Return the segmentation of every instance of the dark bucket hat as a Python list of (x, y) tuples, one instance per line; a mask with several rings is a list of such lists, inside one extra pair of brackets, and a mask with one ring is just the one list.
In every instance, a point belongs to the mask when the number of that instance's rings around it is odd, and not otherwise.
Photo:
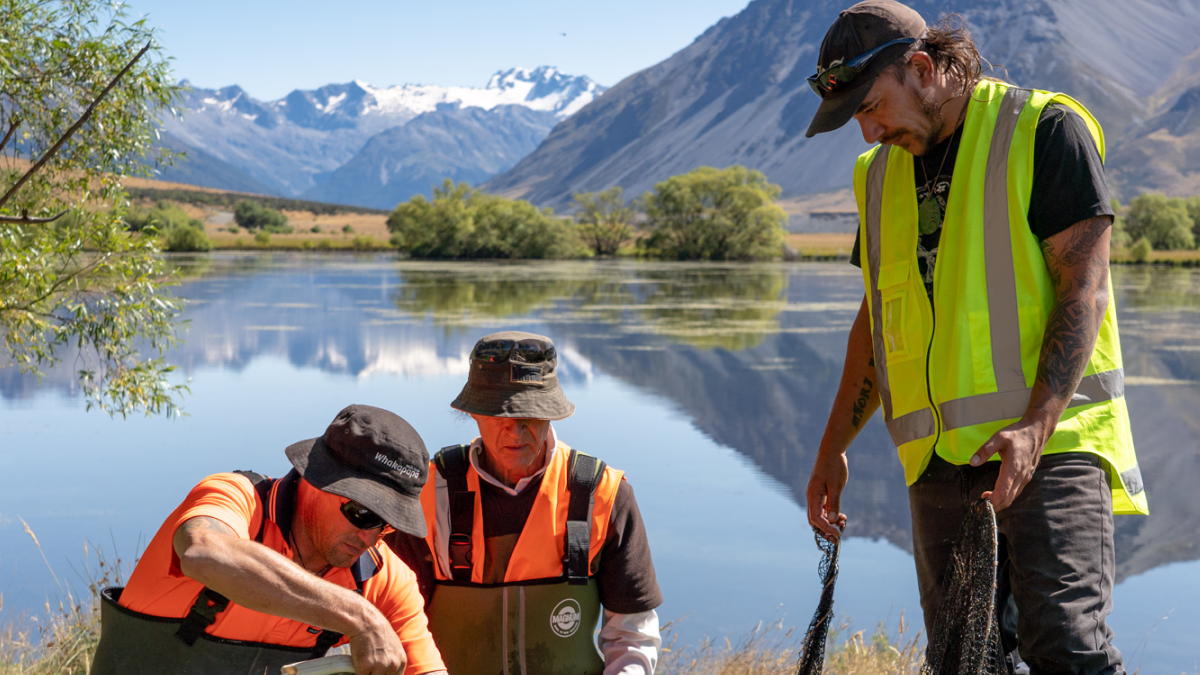
[(926, 23), (920, 14), (911, 8), (894, 0), (864, 0), (841, 12), (826, 33), (818, 55), (817, 75), (841, 64), (853, 63), (856, 58), (868, 58), (852, 80), (824, 94), (821, 102), (806, 132), (806, 137), (834, 130), (846, 124), (854, 115), (871, 89), (871, 85), (879, 74), (906, 54), (925, 35)]
[(318, 489), (350, 499), (372, 511), (397, 530), (419, 537), (426, 536), (427, 528), (420, 500), (420, 495), (428, 475), (429, 455), (421, 437), (406, 421), (388, 410), (362, 405), (351, 405), (341, 410), (322, 436), (293, 444), (286, 449), (287, 456), (302, 477)]
[(492, 417), (522, 418), (560, 420), (573, 414), (576, 408), (564, 395), (559, 385), (556, 372), (557, 357), (553, 342), (547, 337), (526, 332), (508, 331), (485, 336), (477, 342), (471, 354), (468, 381), (458, 396), (451, 404), (453, 408), (469, 413)]

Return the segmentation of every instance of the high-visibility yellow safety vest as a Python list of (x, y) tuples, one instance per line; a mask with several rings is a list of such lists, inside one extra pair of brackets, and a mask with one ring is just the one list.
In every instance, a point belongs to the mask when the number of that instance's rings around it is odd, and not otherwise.
[[(858, 158), (853, 179), (860, 220), (860, 253), (871, 326), (879, 392), (886, 422), (910, 485), (921, 475), (934, 451), (953, 464), (964, 464), (995, 432), (1019, 419), (1026, 412), (1037, 371), (1047, 320), (1055, 302), (1055, 289), (1038, 242), (1027, 221), (1033, 176), (1035, 131), (1042, 111), (1050, 102), (1068, 106), (1083, 117), (1103, 158), (1103, 133), (1097, 121), (1081, 104), (1062, 94), (1018, 88), (986, 79), (975, 87), (966, 115), (938, 247), (931, 306), (917, 263), (918, 214), (913, 156), (899, 146), (876, 146)], [(1092, 452), (1107, 461), (1115, 513), (1149, 513), (1131, 436), (1114, 302), (1110, 301), (1083, 379), (1043, 452), (1049, 454), (1073, 451)]]

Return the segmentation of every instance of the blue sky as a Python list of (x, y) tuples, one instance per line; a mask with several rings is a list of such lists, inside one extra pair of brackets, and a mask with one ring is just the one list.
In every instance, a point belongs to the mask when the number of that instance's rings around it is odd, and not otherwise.
[(258, 99), (276, 99), (291, 91), (358, 79), (380, 86), (410, 83), (483, 86), (494, 71), (516, 66), (555, 65), (568, 74), (584, 74), (606, 86), (662, 60), (684, 47), (720, 18), (738, 13), (749, 0), (540, 0), (380, 1), (144, 0), (128, 0), (133, 13), (149, 15), (150, 24), (161, 27), (161, 42), (174, 60), (175, 75), (210, 89), (237, 83)]

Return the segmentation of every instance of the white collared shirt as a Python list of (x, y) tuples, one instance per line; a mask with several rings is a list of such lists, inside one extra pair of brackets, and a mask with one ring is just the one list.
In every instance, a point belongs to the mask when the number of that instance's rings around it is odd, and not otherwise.
[(532, 481), (543, 474), (557, 451), (557, 435), (551, 423), (545, 443), (549, 445), (542, 467), (537, 471), (530, 475), (520, 479), (514, 487), (509, 487), (485, 471), (481, 466), (478, 458), (483, 449), (481, 438), (476, 438), (471, 444), (469, 451), (469, 461), (481, 480), (499, 488), (509, 495), (514, 496), (518, 494)]

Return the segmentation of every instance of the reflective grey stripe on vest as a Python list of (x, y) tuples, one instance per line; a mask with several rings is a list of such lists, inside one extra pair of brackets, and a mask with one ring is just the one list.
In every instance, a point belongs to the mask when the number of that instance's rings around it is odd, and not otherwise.
[(879, 391), (885, 422), (894, 443), (898, 446), (936, 433), (933, 412), (927, 408), (894, 418), (887, 367), (887, 352), (883, 334), (883, 316), (881, 292), (878, 286), (881, 251), (881, 216), (884, 181), (890, 146), (881, 145), (867, 170), (865, 215), (867, 254), (870, 279), (871, 306), (874, 310), (872, 337)]
[[(940, 407), (945, 430), (949, 430), (1008, 419), (1020, 418), (1025, 414), (1033, 389), (1024, 387), (1018, 390), (977, 395), (945, 402)], [(1113, 400), (1124, 395), (1123, 369), (1115, 369), (1082, 378), (1068, 408)]]
[[(940, 405), (944, 429), (948, 430), (1021, 417), (1027, 409), (1032, 390), (1027, 387), (1021, 355), (1020, 321), (1008, 199), (1008, 158), (1018, 119), (1030, 96), (1029, 90), (1009, 88), (1004, 94), (991, 139), (985, 177), (984, 202), (984, 252), (993, 372), (998, 391), (949, 401)], [(876, 311), (873, 321), (873, 341), (881, 399), (889, 432), (897, 446), (931, 435), (936, 431), (932, 411), (926, 408), (893, 420), (890, 386), (887, 378), (886, 348), (883, 337), (881, 294), (878, 286), (881, 252), (881, 217), (883, 192), (889, 146), (881, 147), (867, 170), (865, 214), (872, 306)], [(1116, 369), (1083, 378), (1069, 407), (1112, 400), (1124, 396), (1123, 370)], [(1125, 484), (1140, 483), (1140, 476), (1131, 475)]]
[(1010, 88), (1004, 94), (991, 138), (985, 176), (983, 213), (986, 290), (990, 320), (990, 339), (993, 369), (998, 391), (1005, 392), (1025, 389), (1026, 381), (1022, 363), (1020, 323), (1010, 227), (1008, 189), (1008, 164), (1009, 152), (1019, 116), (1029, 98), (1030, 91)]

